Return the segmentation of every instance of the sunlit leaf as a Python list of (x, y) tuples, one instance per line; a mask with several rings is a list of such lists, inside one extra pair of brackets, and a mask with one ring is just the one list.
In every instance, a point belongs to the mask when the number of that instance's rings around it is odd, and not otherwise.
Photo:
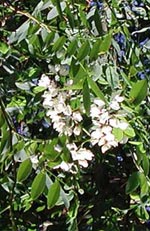
[(130, 99), (130, 100), (133, 104), (137, 106), (139, 104), (144, 100), (147, 94), (147, 92), (148, 84), (146, 79), (142, 80), (141, 80), (133, 84), (132, 88), (129, 95)]
[(27, 179), (30, 174), (32, 170), (32, 163), (30, 159), (29, 158), (25, 160), (21, 163), (17, 172), (17, 181), (20, 182), (25, 180), (26, 179)]
[(53, 205), (54, 207), (56, 203), (59, 198), (60, 194), (60, 185), (58, 181), (55, 181), (50, 187), (48, 193), (47, 201), (47, 205), (49, 209), (53, 207)]
[(101, 100), (106, 101), (104, 95), (96, 83), (92, 78), (88, 76), (87, 78), (89, 86), (90, 86), (92, 90), (95, 94), (95, 95), (101, 99)]
[(31, 196), (33, 200), (36, 200), (43, 192), (45, 187), (46, 181), (46, 177), (45, 173), (41, 172), (34, 178), (34, 180), (31, 187)]
[(90, 45), (88, 41), (85, 41), (79, 49), (78, 56), (77, 54), (77, 58), (80, 62), (82, 60), (89, 54), (90, 50)]
[(83, 85), (83, 101), (84, 107), (86, 111), (87, 115), (89, 115), (90, 111), (90, 106), (91, 102), (90, 97), (90, 91), (87, 80), (86, 79)]

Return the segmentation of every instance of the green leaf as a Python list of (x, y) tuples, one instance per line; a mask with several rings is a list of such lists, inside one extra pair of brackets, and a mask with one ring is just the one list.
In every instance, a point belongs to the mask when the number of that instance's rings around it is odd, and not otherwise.
[(56, 42), (55, 42), (53, 46), (52, 51), (56, 51), (55, 52), (61, 49), (65, 43), (66, 41), (66, 37), (64, 36), (62, 36), (58, 38)]
[(143, 157), (142, 162), (142, 168), (143, 166), (144, 174), (147, 176), (149, 173), (149, 158), (148, 157), (145, 153), (141, 156)]
[(77, 54), (77, 58), (80, 62), (82, 60), (89, 54), (90, 50), (90, 45), (88, 41), (85, 41), (79, 49), (78, 56)]
[(72, 40), (68, 47), (67, 52), (67, 53), (69, 56), (73, 55), (78, 47), (78, 44), (76, 39)]
[(89, 115), (90, 111), (91, 100), (90, 97), (90, 89), (89, 88), (87, 78), (84, 82), (83, 87), (83, 102), (85, 110), (87, 115)]
[(90, 86), (92, 90), (95, 94), (97, 96), (102, 100), (105, 102), (106, 102), (106, 100), (102, 92), (99, 88), (95, 81), (92, 79), (92, 77), (87, 76), (88, 83)]
[(69, 9), (69, 5), (67, 5), (65, 11), (65, 12), (67, 15), (68, 21), (71, 28), (73, 30), (75, 26), (75, 19), (73, 14), (72, 13), (70, 7)]
[(24, 179), (28, 179), (27, 178), (30, 174), (32, 170), (32, 163), (30, 159), (29, 158), (25, 160), (20, 164), (17, 174), (17, 181), (20, 182), (26, 180)]
[(126, 193), (129, 194), (136, 190), (138, 187), (140, 183), (140, 173), (138, 172), (133, 172), (130, 176), (127, 182), (126, 187)]
[(128, 137), (132, 137), (131, 138), (135, 136), (135, 134), (134, 129), (130, 126), (128, 126), (126, 130), (125, 129), (124, 134), (128, 136)]
[(106, 35), (102, 41), (100, 45), (100, 47), (99, 52), (101, 53), (105, 52), (104, 53), (108, 51), (110, 47), (111, 43), (111, 39), (112, 37), (111, 33), (110, 33)]
[(41, 86), (36, 86), (35, 88), (34, 86), (33, 92), (36, 94), (44, 91), (46, 88)]
[(63, 12), (66, 7), (66, 3), (64, 2), (60, 2), (60, 0), (55, 0), (56, 4), (56, 7), (59, 15), (62, 20), (63, 18)]
[(113, 128), (113, 131), (112, 132), (115, 137), (115, 138), (119, 143), (123, 138), (123, 131), (119, 128)]
[(139, 180), (140, 178), (140, 196), (143, 197), (146, 195), (147, 195), (149, 189), (146, 177), (145, 176), (143, 173), (140, 173), (139, 178), (140, 176)]
[(132, 103), (137, 106), (138, 105), (143, 101), (147, 94), (147, 92), (148, 84), (146, 79), (138, 81), (135, 83), (134, 83), (130, 92), (129, 96)]
[(47, 201), (47, 205), (49, 209), (55, 206), (55, 205), (59, 198), (60, 194), (60, 185), (58, 181), (55, 181), (50, 187), (48, 193)]
[(144, 207), (140, 205), (139, 205), (135, 211), (137, 217), (138, 217), (143, 220), (148, 220), (149, 219), (149, 215), (145, 208), (145, 205)]
[(91, 49), (90, 54), (90, 59), (97, 59), (97, 58), (99, 54), (99, 52), (101, 41), (100, 39), (96, 41)]
[(0, 51), (2, 54), (6, 54), (9, 50), (9, 47), (6, 43), (0, 42)]
[(35, 200), (43, 193), (45, 186), (46, 181), (46, 177), (45, 173), (41, 172), (35, 177), (35, 178), (32, 184), (31, 189), (31, 196), (33, 200)]

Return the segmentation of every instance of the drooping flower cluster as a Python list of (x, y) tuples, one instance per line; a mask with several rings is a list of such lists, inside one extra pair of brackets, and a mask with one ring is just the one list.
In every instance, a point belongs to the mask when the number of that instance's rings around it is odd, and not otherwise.
[(41, 82), (43, 84), (42, 86), (48, 87), (47, 88), (47, 92), (46, 90), (43, 96), (44, 99), (43, 104), (44, 107), (47, 108), (47, 115), (51, 120), (53, 124), (53, 128), (60, 134), (58, 135), (66, 134), (64, 135), (70, 136), (73, 134), (77, 136), (80, 135), (81, 131), (81, 126), (78, 124), (82, 121), (82, 117), (81, 114), (79, 110), (73, 111), (69, 103), (67, 103), (71, 96), (71, 91), (63, 91), (58, 87), (54, 81), (49, 79), (47, 82), (47, 76), (44, 76), (39, 83), (41, 87)]
[(75, 162), (76, 162), (81, 166), (86, 168), (87, 166), (88, 168), (88, 161), (91, 161), (94, 156), (92, 152), (89, 150), (85, 148), (81, 147), (76, 147), (78, 146), (74, 143), (68, 143), (66, 146), (68, 150), (69, 151), (71, 156), (73, 163), (72, 163), (68, 163), (64, 161), (63, 161), (58, 165), (53, 168), (57, 169), (59, 168), (65, 171), (75, 172), (73, 170), (73, 168), (74, 164), (72, 164)]
[[(128, 137), (122, 132), (126, 130), (129, 125), (126, 121), (122, 119), (120, 113), (119, 115), (120, 104), (123, 100), (123, 98), (118, 95), (116, 95), (112, 100), (108, 108), (106, 110), (104, 101), (97, 99), (96, 98), (91, 106), (91, 110), (90, 114), (92, 119), (92, 123), (93, 125), (91, 129), (91, 141), (92, 145), (98, 144), (101, 148), (102, 153), (106, 153), (105, 152), (113, 147), (117, 147), (119, 143), (126, 143), (128, 139)], [(118, 134), (115, 133), (115, 130), (117, 133), (121, 131), (121, 134), (118, 138)]]
[[(43, 95), (43, 105), (47, 110), (46, 114), (50, 119), (53, 125), (53, 128), (61, 135), (66, 135), (67, 137), (65, 145), (70, 153), (71, 158), (73, 162), (68, 163), (64, 161), (54, 168), (60, 168), (66, 171), (72, 171), (73, 163), (77, 163), (83, 167), (88, 167), (88, 161), (92, 160), (94, 155), (90, 150), (82, 147), (84, 141), (79, 139), (81, 138), (81, 131), (84, 115), (83, 117), (84, 110), (80, 108), (83, 107), (81, 99), (81, 105), (79, 109), (73, 110), (71, 106), (71, 101), (72, 97), (77, 97), (75, 91), (69, 90), (64, 90), (57, 86), (56, 82), (45, 75), (43, 75), (39, 81), (39, 86), (45, 87), (46, 89)], [(90, 137), (90, 141), (88, 136), (88, 139), (92, 146), (97, 145), (101, 148), (102, 153), (104, 153), (110, 149), (116, 147), (120, 144), (126, 143), (128, 140), (128, 135), (126, 135), (126, 131), (130, 126), (126, 120), (124, 115), (121, 109), (121, 103), (123, 102), (124, 98), (118, 94), (115, 94), (111, 99), (109, 105), (108, 105), (103, 101), (97, 98), (93, 99), (93, 103), (91, 104), (90, 115), (92, 123), (87, 133)], [(80, 140), (78, 148), (75, 140)], [(72, 143), (70, 143), (70, 135), (71, 137)]]

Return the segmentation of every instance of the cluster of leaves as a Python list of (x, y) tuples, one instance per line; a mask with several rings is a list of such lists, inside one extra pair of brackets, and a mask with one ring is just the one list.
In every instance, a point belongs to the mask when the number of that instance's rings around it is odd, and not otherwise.
[[(0, 191), (1, 197), (0, 202), (0, 230), (11, 230), (68, 230), (145, 230), (149, 225), (149, 207), (150, 203), (149, 194), (150, 185), (149, 172), (149, 143), (150, 139), (148, 118), (150, 113), (150, 103), (149, 88), (150, 72), (149, 68), (150, 60), (150, 39), (149, 35), (150, 1), (110, 1), (57, 0), (25, 1), (17, 1), (4, 1), (0, 4), (1, 14), (0, 71), (0, 133), (1, 137), (0, 154), (0, 166), (1, 182)], [(121, 110), (126, 113), (128, 122), (132, 128), (132, 134), (128, 134), (131, 139), (128, 143), (119, 145), (102, 154), (100, 148), (97, 144), (91, 145), (87, 138), (87, 128), (91, 127), (90, 109), (94, 98), (105, 101), (107, 106), (111, 100), (111, 96), (116, 92), (124, 97), (124, 101)], [(62, 91), (70, 90), (75, 92), (72, 101), (72, 106), (76, 111), (83, 101), (85, 113), (81, 128), (85, 131), (79, 139), (73, 136), (59, 135), (46, 115), (46, 111), (43, 107), (43, 96), (45, 88), (38, 86), (39, 80), (43, 74), (56, 81)], [(80, 167), (77, 162), (75, 173), (65, 172), (55, 167), (63, 161), (70, 163), (70, 155), (65, 143), (68, 139), (80, 146), (88, 147), (95, 154), (87, 169)], [(65, 84), (70, 80), (74, 83), (70, 86), (65, 88)], [(62, 146), (61, 152), (55, 147)], [(120, 136), (119, 131), (115, 136)]]

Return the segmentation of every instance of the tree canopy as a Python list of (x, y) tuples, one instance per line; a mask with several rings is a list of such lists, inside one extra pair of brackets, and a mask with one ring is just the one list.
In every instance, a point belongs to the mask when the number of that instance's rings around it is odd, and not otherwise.
[(117, 231), (122, 230), (144, 231), (150, 229), (150, 174), (149, 170), (150, 156), (150, 127), (149, 123), (150, 109), (150, 0), (141, 1), (113, 0), (101, 1), (87, 0), (42, 0), (10, 1), (2, 0), (0, 4), (0, 17), (1, 21), (0, 36), (0, 158), (0, 230), (7, 231), (39, 231), (53, 230), (84, 231), (92, 230), (97, 231)]

